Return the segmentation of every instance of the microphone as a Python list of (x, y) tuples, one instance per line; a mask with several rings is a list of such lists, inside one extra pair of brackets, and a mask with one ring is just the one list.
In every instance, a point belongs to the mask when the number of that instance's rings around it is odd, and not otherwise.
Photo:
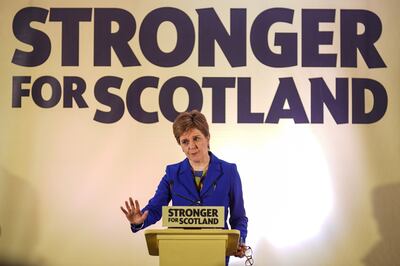
[(192, 205), (202, 206), (201, 205), (201, 201), (199, 200), (195, 201), (189, 198), (178, 193), (172, 192), (173, 185), (174, 183), (172, 179), (169, 183), (170, 189), (171, 194), (186, 200), (192, 203)]

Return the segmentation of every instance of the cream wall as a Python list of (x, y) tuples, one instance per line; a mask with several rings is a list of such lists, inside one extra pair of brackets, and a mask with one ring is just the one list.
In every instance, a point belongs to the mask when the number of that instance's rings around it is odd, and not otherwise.
[[(306, 110), (309, 115), (309, 78), (322, 77), (330, 88), (334, 88), (336, 77), (358, 77), (374, 79), (384, 85), (388, 95), (388, 108), (383, 118), (376, 123), (365, 125), (346, 124), (338, 126), (326, 112), (324, 125), (295, 124), (289, 119), (276, 124), (237, 124), (237, 89), (227, 90), (227, 118), (225, 124), (211, 124), (211, 150), (220, 158), (237, 163), (244, 188), (245, 203), (249, 218), (249, 235), (247, 243), (253, 247), (257, 265), (399, 265), (400, 233), (398, 227), (400, 220), (400, 144), (399, 140), (400, 118), (400, 94), (398, 88), (400, 71), (398, 1), (282, 1), (276, 2), (254, 1), (118, 1), (26, 1), (0, 2), (0, 37), (1, 41), (0, 110), (0, 264), (10, 262), (25, 265), (157, 265), (158, 259), (147, 254), (143, 232), (133, 235), (119, 207), (131, 195), (144, 205), (153, 194), (167, 164), (182, 160), (184, 156), (173, 138), (171, 124), (159, 111), (157, 90), (146, 91), (143, 96), (143, 106), (159, 112), (159, 123), (143, 124), (132, 119), (128, 112), (116, 123), (104, 124), (92, 121), (96, 109), (108, 110), (93, 97), (93, 86), (101, 76), (112, 75), (124, 78), (121, 90), (113, 91), (124, 99), (129, 84), (138, 77), (152, 75), (160, 77), (160, 85), (171, 77), (181, 75), (191, 77), (201, 84), (202, 77), (252, 77), (252, 111), (267, 113), (281, 77), (293, 77)], [(388, 68), (368, 69), (359, 54), (359, 68), (270, 68), (258, 62), (247, 43), (247, 67), (231, 68), (220, 49), (216, 47), (216, 66), (199, 68), (197, 60), (197, 40), (192, 54), (186, 62), (174, 68), (160, 68), (149, 63), (140, 52), (137, 32), (130, 43), (142, 66), (123, 68), (114, 54), (111, 67), (93, 67), (93, 22), (80, 23), (80, 67), (61, 67), (60, 23), (33, 24), (48, 34), (52, 42), (51, 58), (38, 67), (23, 67), (12, 64), (11, 59), (15, 49), (29, 50), (29, 46), (18, 41), (12, 33), (12, 20), (17, 11), (28, 6), (49, 7), (116, 7), (125, 9), (134, 14), (138, 27), (146, 14), (159, 7), (170, 6), (181, 9), (192, 18), (196, 33), (198, 28), (196, 8), (214, 7), (224, 24), (229, 25), (229, 8), (246, 8), (248, 29), (256, 16), (263, 10), (274, 7), (292, 8), (295, 12), (293, 25), (284, 24), (276, 25), (276, 31), (297, 32), (301, 48), (301, 8), (336, 8), (336, 22), (321, 26), (323, 30), (334, 31), (334, 44), (323, 48), (326, 53), (336, 53), (339, 48), (339, 9), (367, 9), (377, 14), (383, 22), (383, 32), (376, 46)], [(63, 108), (60, 104), (50, 109), (38, 108), (29, 97), (22, 99), (22, 108), (11, 108), (12, 77), (20, 75), (38, 76), (51, 75), (61, 80), (63, 76), (75, 75), (83, 78), (87, 85), (85, 96), (89, 109)], [(164, 49), (174, 48), (173, 29), (166, 25), (160, 34)], [(203, 112), (211, 122), (211, 89), (203, 89)], [(178, 90), (174, 98), (176, 109), (184, 110), (188, 101), (184, 90)], [(245, 261), (233, 259), (231, 265), (243, 265)]]

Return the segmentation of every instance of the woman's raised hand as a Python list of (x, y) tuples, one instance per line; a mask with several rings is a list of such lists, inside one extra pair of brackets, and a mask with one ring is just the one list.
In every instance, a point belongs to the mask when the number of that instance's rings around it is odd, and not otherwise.
[(120, 207), (121, 209), (124, 213), (126, 217), (131, 224), (139, 225), (143, 223), (146, 219), (148, 215), (148, 210), (147, 210), (143, 213), (141, 212), (139, 203), (136, 199), (134, 204), (134, 202), (132, 198), (130, 196), (129, 201), (125, 201), (126, 210), (123, 206)]

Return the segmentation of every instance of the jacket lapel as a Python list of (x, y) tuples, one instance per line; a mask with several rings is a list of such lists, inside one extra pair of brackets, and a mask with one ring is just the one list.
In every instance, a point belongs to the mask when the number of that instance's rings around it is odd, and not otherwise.
[(216, 186), (216, 182), (223, 173), (220, 164), (219, 159), (210, 152), (210, 162), (209, 167), (207, 171), (206, 177), (205, 177), (203, 182), (203, 186), (200, 192), (201, 199), (211, 188)]
[(193, 175), (192, 172), (188, 159), (185, 159), (182, 163), (178, 177), (179, 181), (191, 197), (195, 201), (199, 200), (199, 196), (193, 179)]

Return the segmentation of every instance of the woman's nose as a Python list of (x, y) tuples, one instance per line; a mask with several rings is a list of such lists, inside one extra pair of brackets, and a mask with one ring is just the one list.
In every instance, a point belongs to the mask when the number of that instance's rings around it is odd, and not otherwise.
[(190, 141), (188, 146), (189, 146), (190, 149), (197, 147), (196, 146), (194, 142), (195, 141)]

